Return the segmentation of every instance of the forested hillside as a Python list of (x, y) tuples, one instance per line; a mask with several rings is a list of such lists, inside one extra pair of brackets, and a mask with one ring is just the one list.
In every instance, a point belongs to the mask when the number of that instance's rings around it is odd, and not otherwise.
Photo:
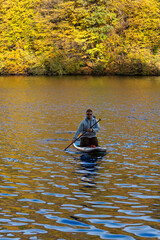
[(160, 0), (76, 0), (72, 1), (66, 0), (1, 0), (0, 5), (0, 74), (46, 74), (50, 75), (73, 74), (92, 74), (99, 75), (114, 74), (137, 75), (160, 75)]

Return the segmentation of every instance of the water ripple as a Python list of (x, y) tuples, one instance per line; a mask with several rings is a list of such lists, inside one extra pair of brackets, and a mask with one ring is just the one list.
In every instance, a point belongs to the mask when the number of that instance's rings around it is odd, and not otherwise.
[[(67, 240), (74, 239), (98, 239), (133, 240), (160, 239), (159, 222), (159, 174), (160, 166), (159, 159), (160, 155), (159, 150), (160, 143), (159, 130), (159, 107), (160, 97), (159, 92), (160, 82), (159, 78), (123, 78), (119, 79), (111, 77), (107, 78), (80, 77), (55, 78), (49, 77), (0, 77), (0, 136), (0, 202), (0, 240), (42, 240), (63, 239)], [(101, 130), (98, 135), (100, 145), (108, 147), (108, 154), (104, 156), (92, 156), (76, 152), (72, 145), (67, 151), (63, 151), (71, 141), (80, 120), (80, 116), (87, 102), (88, 107), (94, 108), (97, 116), (102, 117)]]

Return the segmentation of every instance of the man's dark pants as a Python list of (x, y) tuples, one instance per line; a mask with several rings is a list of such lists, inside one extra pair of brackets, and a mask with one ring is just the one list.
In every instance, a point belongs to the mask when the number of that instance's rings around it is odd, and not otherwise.
[(81, 137), (80, 146), (83, 147), (88, 147), (92, 145), (97, 146), (98, 146), (98, 141), (97, 137), (87, 138), (88, 137), (83, 137), (82, 139)]

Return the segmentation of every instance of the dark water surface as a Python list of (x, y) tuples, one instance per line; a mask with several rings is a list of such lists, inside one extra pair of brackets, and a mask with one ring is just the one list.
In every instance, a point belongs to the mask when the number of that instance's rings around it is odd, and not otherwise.
[[(128, 240), (160, 239), (159, 222), (159, 188), (160, 130), (160, 77), (146, 77), (140, 78), (116, 77), (0, 77), (0, 240), (12, 239), (33, 240), (105, 239)], [(84, 117), (86, 108), (92, 108), (97, 118), (101, 118), (101, 129), (98, 135), (100, 145), (108, 147), (108, 155), (100, 157), (92, 157), (77, 153), (72, 147), (66, 152), (62, 151), (70, 142), (80, 122)]]

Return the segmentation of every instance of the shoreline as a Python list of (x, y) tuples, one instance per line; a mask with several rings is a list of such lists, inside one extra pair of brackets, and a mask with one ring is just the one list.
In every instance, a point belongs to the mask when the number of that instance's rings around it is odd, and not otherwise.
[(128, 77), (126, 76), (131, 77), (159, 77), (160, 75), (160, 74), (145, 74), (147, 75), (143, 74), (63, 74), (59, 75), (49, 74), (28, 74), (22, 73), (24, 74), (0, 74), (0, 77), (18, 76), (30, 77), (35, 76), (39, 77), (43, 76), (48, 77), (57, 77), (74, 76), (87, 76), (100, 77), (111, 76)]

